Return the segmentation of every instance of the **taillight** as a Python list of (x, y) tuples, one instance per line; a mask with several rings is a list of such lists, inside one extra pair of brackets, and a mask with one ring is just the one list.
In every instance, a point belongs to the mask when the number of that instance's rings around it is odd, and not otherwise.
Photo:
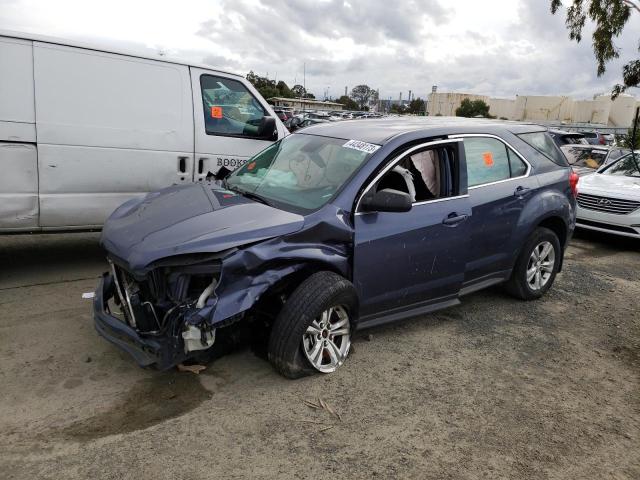
[(600, 135), (599, 138), (599, 142), (601, 145), (605, 145), (606, 144), (606, 140), (605, 140), (604, 136)]
[(578, 186), (579, 178), (578, 174), (573, 171), (570, 173), (569, 182), (571, 192), (575, 199), (576, 196), (577, 198), (578, 192)]

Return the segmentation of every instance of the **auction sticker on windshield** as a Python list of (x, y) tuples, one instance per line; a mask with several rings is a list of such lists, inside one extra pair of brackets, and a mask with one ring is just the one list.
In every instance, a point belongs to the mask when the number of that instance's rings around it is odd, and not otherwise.
[(354, 149), (360, 151), (371, 154), (377, 151), (381, 146), (369, 143), (356, 140), (350, 140), (341, 146), (343, 147)]

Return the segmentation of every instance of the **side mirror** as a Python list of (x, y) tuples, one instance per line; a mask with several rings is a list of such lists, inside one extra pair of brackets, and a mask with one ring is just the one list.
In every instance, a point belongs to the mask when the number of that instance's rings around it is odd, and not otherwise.
[(363, 199), (360, 206), (364, 211), (391, 212), (406, 212), (412, 209), (412, 201), (411, 196), (407, 193), (391, 189), (384, 189), (371, 194), (367, 194)]
[(215, 174), (209, 171), (206, 177), (207, 181), (213, 178), (216, 180), (223, 180), (229, 176), (232, 172), (233, 171), (223, 166), (221, 166)]
[(260, 121), (258, 127), (257, 136), (263, 139), (269, 140), (273, 140), (277, 139), (277, 130), (276, 121), (274, 117), (268, 116), (263, 116)]

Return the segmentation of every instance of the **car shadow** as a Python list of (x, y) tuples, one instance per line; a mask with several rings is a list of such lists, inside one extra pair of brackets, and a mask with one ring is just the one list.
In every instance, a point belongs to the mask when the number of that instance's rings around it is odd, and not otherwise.
[(98, 277), (106, 268), (105, 254), (99, 243), (100, 233), (65, 233), (67, 234), (8, 235), (0, 236), (0, 289), (14, 288), (73, 281)]
[(572, 241), (583, 241), (588, 242), (599, 248), (613, 252), (618, 251), (640, 251), (640, 239), (610, 234), (603, 232), (579, 228), (578, 226), (574, 233)]

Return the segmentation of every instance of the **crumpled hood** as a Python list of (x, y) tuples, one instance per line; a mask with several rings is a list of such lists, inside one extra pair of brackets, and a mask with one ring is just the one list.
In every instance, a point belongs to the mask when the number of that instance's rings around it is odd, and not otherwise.
[(141, 199), (133, 199), (123, 204), (106, 220), (100, 241), (110, 254), (126, 262), (131, 270), (140, 271), (156, 260), (171, 256), (196, 253), (217, 253), (235, 247), (295, 232), (304, 226), (304, 216), (271, 207), (222, 188), (218, 183), (205, 182), (186, 186), (176, 186), (152, 193)]
[(640, 201), (640, 178), (595, 173), (591, 175), (580, 177), (578, 185), (578, 192), (581, 193), (631, 200)]

